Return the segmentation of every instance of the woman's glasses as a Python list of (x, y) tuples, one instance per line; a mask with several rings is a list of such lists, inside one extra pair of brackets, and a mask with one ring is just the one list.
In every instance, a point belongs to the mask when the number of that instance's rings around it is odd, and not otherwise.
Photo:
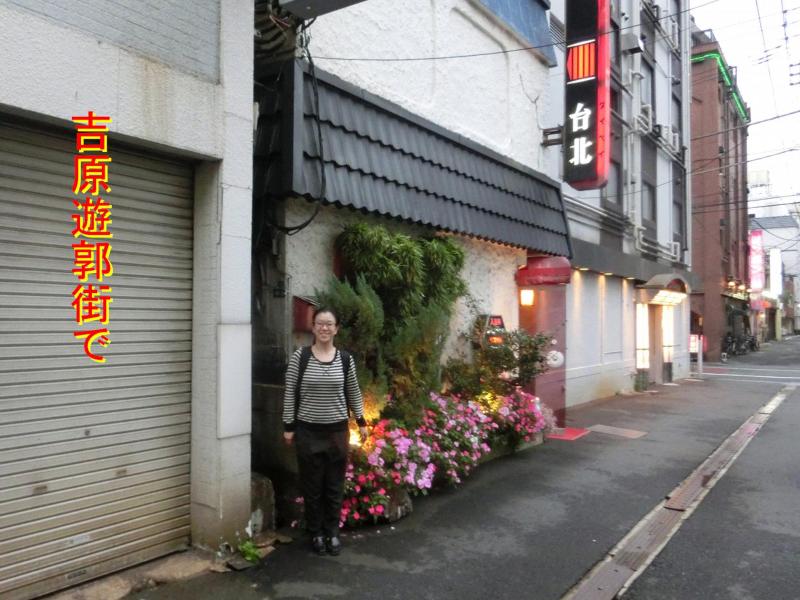
[(316, 321), (315, 326), (320, 329), (332, 329), (336, 327), (336, 323), (332, 322), (317, 322)]

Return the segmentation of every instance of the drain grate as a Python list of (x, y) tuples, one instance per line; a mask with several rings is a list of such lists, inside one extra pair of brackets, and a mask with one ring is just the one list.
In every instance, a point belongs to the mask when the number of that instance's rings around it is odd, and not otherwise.
[(622, 565), (611, 562), (606, 562), (598, 570), (594, 572), (590, 579), (585, 581), (574, 593), (574, 595), (569, 596), (570, 600), (613, 600), (625, 582), (633, 576), (634, 570)]

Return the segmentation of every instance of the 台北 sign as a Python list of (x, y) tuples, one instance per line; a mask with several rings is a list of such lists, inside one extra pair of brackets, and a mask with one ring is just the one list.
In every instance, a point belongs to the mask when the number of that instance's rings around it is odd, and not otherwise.
[(611, 115), (610, 110), (610, 61), (609, 46), (610, 16), (609, 0), (566, 0), (566, 66), (564, 144), (564, 180), (577, 189), (590, 189), (603, 187), (607, 181), (611, 149), (610, 138)]

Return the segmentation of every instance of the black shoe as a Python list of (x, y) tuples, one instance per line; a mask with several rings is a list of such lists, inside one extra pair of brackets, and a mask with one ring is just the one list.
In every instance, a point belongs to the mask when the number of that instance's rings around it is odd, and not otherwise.
[(319, 555), (324, 555), (326, 551), (326, 544), (325, 539), (321, 536), (316, 536), (312, 538), (312, 548), (315, 553)]
[(326, 544), (327, 552), (332, 555), (336, 556), (340, 554), (342, 547), (341, 541), (338, 536), (334, 536), (326, 538)]

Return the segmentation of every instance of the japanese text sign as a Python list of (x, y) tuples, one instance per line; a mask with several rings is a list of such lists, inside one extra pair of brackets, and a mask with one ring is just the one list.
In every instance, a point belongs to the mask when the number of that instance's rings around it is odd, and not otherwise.
[(107, 154), (107, 131), (112, 118), (89, 111), (86, 115), (73, 116), (72, 120), (76, 125), (76, 153), (73, 158), (73, 180), (72, 193), (83, 198), (71, 200), (76, 211), (71, 215), (74, 226), (71, 233), (74, 238), (82, 238), (72, 245), (73, 255), (73, 272), (79, 283), (73, 288), (71, 305), (75, 312), (75, 322), (79, 325), (91, 323), (105, 327), (73, 331), (74, 337), (83, 341), (83, 350), (90, 359), (98, 363), (104, 363), (107, 358), (98, 354), (94, 344), (105, 348), (111, 343), (108, 328), (112, 287), (100, 284), (113, 275), (110, 240), (113, 236), (110, 230), (112, 206), (99, 195), (111, 191), (109, 180), (109, 165), (112, 160)]
[(611, 115), (610, 110), (610, 60), (609, 45), (610, 15), (609, 0), (566, 0), (566, 64), (564, 146), (564, 180), (577, 189), (590, 189), (603, 187), (607, 181), (611, 151), (610, 136)]

